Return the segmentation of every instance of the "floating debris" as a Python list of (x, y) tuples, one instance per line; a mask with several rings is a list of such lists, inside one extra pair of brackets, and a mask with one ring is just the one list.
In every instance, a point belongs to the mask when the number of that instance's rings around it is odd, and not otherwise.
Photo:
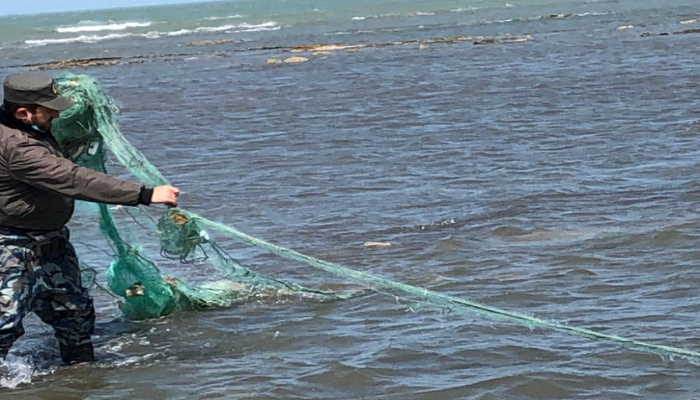
[(293, 63), (300, 63), (308, 61), (309, 59), (305, 57), (297, 56), (292, 56), (294, 57), (289, 57), (285, 59), (284, 58), (284, 63), (288, 63), (286, 64)]
[(392, 245), (391, 243), (387, 242), (380, 242), (368, 241), (370, 242), (365, 242), (364, 245), (366, 247), (391, 247)]

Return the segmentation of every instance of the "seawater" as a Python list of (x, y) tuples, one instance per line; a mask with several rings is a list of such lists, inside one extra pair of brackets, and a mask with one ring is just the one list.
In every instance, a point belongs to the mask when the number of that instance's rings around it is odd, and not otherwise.
[[(323, 2), (262, 0), (0, 17), (0, 73), (34, 69), (53, 61), (113, 57), (116, 64), (51, 71), (93, 75), (121, 105), (121, 130), (181, 191), (182, 207), (279, 245), (386, 278), (554, 322), (659, 344), (699, 351), (698, 326), (699, 157), (698, 50), (700, 7), (696, 1), (391, 1)], [(2, 399), (221, 398), (244, 399), (694, 399), (699, 391), (697, 360), (647, 354), (615, 344), (404, 300), (395, 293), (378, 293), (329, 304), (305, 300), (254, 303), (139, 322), (120, 319), (115, 299), (96, 287), (93, 291), (98, 312), (97, 365), (60, 368), (52, 332), (32, 316), (0, 379)], [(222, 238), (220, 244), (240, 262), (268, 276), (309, 286), (342, 288), (354, 283)], [(87, 209), (80, 209), (70, 225), (82, 261), (96, 270), (101, 284), (112, 253)], [(207, 279), (197, 266), (162, 260), (163, 273), (194, 281)], [(436, 38), (522, 37), (528, 41), (474, 45), (473, 40), (439, 43)], [(317, 44), (362, 45), (353, 50), (291, 53), (292, 47)], [(295, 54), (309, 59), (299, 64), (268, 64)], [(157, 256), (155, 237), (133, 235)], [(365, 247), (367, 241), (389, 242), (391, 247)], [(129, 176), (111, 165), (116, 175)]]

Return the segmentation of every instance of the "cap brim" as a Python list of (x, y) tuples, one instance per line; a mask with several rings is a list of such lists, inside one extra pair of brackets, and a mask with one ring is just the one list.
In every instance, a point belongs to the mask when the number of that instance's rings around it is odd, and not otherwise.
[(59, 96), (54, 99), (44, 102), (37, 102), (38, 105), (57, 111), (61, 111), (65, 110), (69, 108), (73, 105), (73, 101), (69, 98), (64, 96)]

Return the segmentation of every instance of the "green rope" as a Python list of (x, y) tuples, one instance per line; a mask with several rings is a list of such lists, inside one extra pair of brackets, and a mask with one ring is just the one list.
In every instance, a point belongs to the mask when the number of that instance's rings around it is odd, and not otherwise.
[(245, 243), (267, 249), (271, 252), (285, 258), (301, 262), (331, 273), (349, 278), (359, 282), (371, 285), (375, 288), (402, 292), (428, 301), (434, 305), (466, 310), (503, 320), (515, 322), (530, 327), (536, 327), (571, 333), (580, 336), (614, 342), (646, 352), (658, 354), (676, 355), (700, 359), (700, 352), (670, 346), (654, 344), (641, 341), (547, 321), (519, 313), (507, 311), (422, 288), (389, 280), (367, 273), (358, 271), (333, 263), (320, 260), (248, 235), (231, 227), (191, 214), (190, 217), (198, 219), (202, 224), (231, 235)]

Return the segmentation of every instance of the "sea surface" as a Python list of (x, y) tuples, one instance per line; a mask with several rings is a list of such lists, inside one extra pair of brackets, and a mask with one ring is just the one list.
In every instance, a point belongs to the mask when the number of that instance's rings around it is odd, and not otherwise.
[[(502, 310), (617, 337), (700, 352), (700, 67), (700, 3), (696, 0), (507, 0), (368, 1), (241, 0), (198, 4), (0, 17), (0, 74), (37, 69), (55, 75), (67, 72), (92, 75), (121, 106), (121, 131), (182, 192), (179, 206), (258, 238), (348, 268)], [(700, 399), (700, 358), (654, 354), (615, 341), (530, 326), (457, 307), (437, 306), (397, 291), (380, 290), (347, 300), (326, 302), (304, 299), (253, 302), (199, 312), (182, 312), (155, 320), (129, 321), (120, 317), (116, 299), (97, 286), (92, 287), (98, 316), (95, 364), (61, 367), (51, 330), (31, 315), (0, 376), (0, 396), (3, 400), (64, 399), (604, 399)], [(270, 255), (222, 236), (218, 243), (241, 264), (275, 279), (320, 288), (367, 287), (364, 283)], [(102, 238), (94, 218), (81, 208), (69, 226), (82, 261), (97, 271), (97, 283), (104, 287), (112, 249)], [(162, 273), (188, 280), (202, 278), (196, 264), (161, 261)], [(137, 240), (157, 253), (155, 237), (143, 234)], [(313, 45), (335, 45), (319, 51), (293, 51)], [(305, 62), (283, 62), (296, 55)], [(156, 219), (164, 208), (150, 209)], [(116, 166), (115, 175), (130, 178)]]

